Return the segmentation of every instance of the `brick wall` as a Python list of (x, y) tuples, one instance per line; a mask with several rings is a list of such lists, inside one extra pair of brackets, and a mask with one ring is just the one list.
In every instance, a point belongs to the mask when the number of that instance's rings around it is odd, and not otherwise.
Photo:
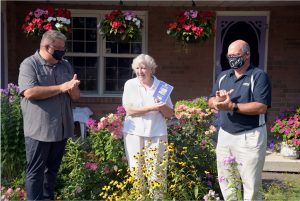
[[(157, 77), (175, 86), (172, 96), (174, 104), (177, 100), (186, 99), (192, 99), (201, 96), (208, 96), (213, 84), (213, 78), (214, 40), (213, 38), (202, 44), (192, 44), (187, 47), (183, 47), (166, 34), (166, 25), (174, 20), (174, 17), (178, 12), (190, 8), (173, 7), (126, 7), (126, 9), (141, 10), (148, 10), (148, 53), (154, 57), (158, 65), (157, 73)], [(250, 10), (252, 11), (257, 10), (270, 11), (270, 18), (268, 42), (268, 63), (267, 70), (272, 82), (273, 94), (273, 106), (270, 112), (270, 122), (274, 120), (276, 114), (279, 112), (296, 105), (300, 105), (300, 59), (300, 21), (299, 6), (285, 7), (277, 7), (265, 7), (243, 8), (235, 7), (203, 8), (206, 10)], [(17, 78), (19, 65), (23, 59), (32, 54), (38, 48), (39, 40), (26, 39), (25, 35), (21, 32), (21, 27), (26, 11), (41, 5), (33, 2), (7, 2), (8, 36), (8, 48), (9, 82), (16, 82)], [(83, 98), (75, 105), (82, 106), (89, 106), (94, 112), (98, 116), (114, 111), (117, 105), (121, 103), (121, 98)], [(83, 5), (68, 5), (68, 8), (79, 9), (116, 9), (111, 7)]]

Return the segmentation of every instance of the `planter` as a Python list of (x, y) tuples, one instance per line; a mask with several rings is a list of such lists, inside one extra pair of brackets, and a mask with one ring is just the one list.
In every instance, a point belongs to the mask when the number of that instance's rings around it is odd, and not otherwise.
[(298, 153), (294, 146), (289, 145), (284, 142), (281, 143), (281, 148), (280, 153), (282, 157), (283, 155), (283, 157), (291, 159), (295, 159), (299, 158), (299, 151)]

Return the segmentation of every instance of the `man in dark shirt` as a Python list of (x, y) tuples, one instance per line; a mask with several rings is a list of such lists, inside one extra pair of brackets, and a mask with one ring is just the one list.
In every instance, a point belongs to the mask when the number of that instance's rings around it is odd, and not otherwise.
[(20, 89), (20, 93), (23, 97), (21, 101), (21, 106), (23, 115), (27, 165), (26, 176), (26, 191), (28, 200), (40, 200), (49, 199), (54, 200), (54, 188), (56, 177), (63, 155), (67, 139), (73, 135), (73, 120), (71, 100), (80, 99), (80, 91), (78, 87), (80, 83), (69, 62), (62, 58), (65, 52), (65, 45), (66, 37), (61, 33), (53, 30), (49, 30), (43, 36), (40, 45), (40, 49), (33, 55), (27, 58), (21, 63), (18, 82)]
[(220, 116), (220, 127), (216, 152), (217, 156), (218, 175), (223, 196), (225, 200), (231, 199), (236, 200), (232, 193), (233, 192), (228, 183), (229, 175), (228, 168), (224, 162), (228, 156), (234, 157), (238, 165), (237, 170), (242, 180), (244, 193), (244, 200), (258, 200), (262, 199), (260, 191), (261, 185), (261, 175), (265, 159), (266, 149), (267, 144), (266, 115), (267, 110), (271, 105), (271, 85), (267, 74), (263, 71), (250, 65), (250, 47), (244, 40), (237, 40), (229, 45), (227, 56), (231, 69), (225, 71), (220, 74), (212, 90), (209, 101), (209, 107), (218, 111)]

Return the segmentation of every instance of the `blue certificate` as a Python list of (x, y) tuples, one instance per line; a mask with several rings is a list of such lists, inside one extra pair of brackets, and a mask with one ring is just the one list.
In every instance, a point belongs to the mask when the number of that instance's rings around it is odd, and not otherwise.
[(166, 102), (172, 91), (174, 87), (162, 81), (161, 80), (157, 87), (153, 95), (154, 98), (159, 100), (161, 102), (166, 103)]

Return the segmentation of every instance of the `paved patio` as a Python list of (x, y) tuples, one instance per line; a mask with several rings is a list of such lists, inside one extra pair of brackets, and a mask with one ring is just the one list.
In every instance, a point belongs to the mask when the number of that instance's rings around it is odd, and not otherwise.
[(264, 166), (263, 171), (270, 172), (281, 172), (294, 173), (298, 173), (300, 176), (300, 159), (291, 159), (282, 157), (279, 153), (275, 153), (273, 152), (267, 154)]

